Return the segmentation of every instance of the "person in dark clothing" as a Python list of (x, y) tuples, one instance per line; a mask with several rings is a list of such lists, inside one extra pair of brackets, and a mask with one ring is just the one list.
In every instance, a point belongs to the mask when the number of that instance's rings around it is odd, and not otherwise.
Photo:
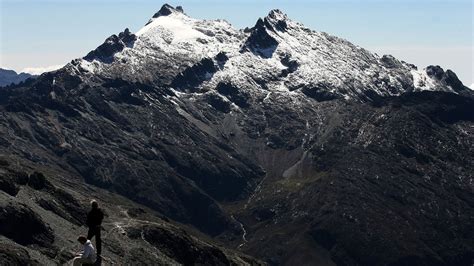
[(94, 200), (92, 201), (91, 202), (91, 209), (87, 216), (87, 220), (86, 223), (89, 228), (88, 232), (87, 239), (90, 240), (95, 236), (96, 247), (97, 251), (97, 255), (101, 255), (101, 224), (104, 217), (104, 215), (103, 211), (99, 208), (98, 203)]

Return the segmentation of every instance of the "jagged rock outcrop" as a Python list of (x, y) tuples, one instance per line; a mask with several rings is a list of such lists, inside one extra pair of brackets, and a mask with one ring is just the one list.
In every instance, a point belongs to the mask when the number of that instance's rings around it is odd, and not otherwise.
[(428, 76), (433, 78), (437, 80), (446, 86), (447, 86), (451, 87), (454, 91), (459, 92), (465, 90), (465, 87), (454, 72), (448, 69), (446, 72), (439, 66), (433, 66), (431, 65), (426, 68), (426, 72)]
[(109, 63), (113, 61), (112, 57), (115, 54), (122, 51), (126, 47), (132, 47), (135, 40), (136, 40), (136, 36), (130, 32), (127, 27), (123, 32), (120, 32), (118, 36), (114, 34), (105, 40), (105, 42), (94, 50), (88, 53), (84, 58), (84, 60), (91, 61), (95, 59), (105, 63)]
[(267, 30), (273, 30), (273, 28), (267, 24), (269, 24), (268, 20), (265, 17), (265, 20), (259, 19), (254, 27), (250, 30), (250, 34), (243, 46), (241, 50), (242, 52), (249, 51), (264, 58), (268, 58), (272, 57), (273, 53), (276, 49), (278, 45), (278, 41), (269, 34)]
[(161, 16), (167, 16), (172, 14), (175, 12), (184, 13), (184, 11), (182, 7), (180, 6), (178, 6), (175, 8), (168, 4), (164, 4), (158, 12), (153, 15), (153, 18), (157, 18)]
[(46, 225), (41, 218), (28, 207), (23, 204), (19, 204), (9, 201), (7, 202), (2, 202), (0, 214), (0, 221), (2, 225), (0, 230), (0, 234), (12, 240), (21, 245), (28, 245), (35, 244), (44, 247), (50, 247), (54, 240), (54, 236), (49, 226)]
[(213, 60), (209, 58), (203, 58), (202, 60), (190, 67), (185, 69), (184, 71), (176, 76), (171, 84), (172, 87), (180, 90), (189, 91), (196, 91), (201, 83), (212, 78), (212, 76), (218, 69)]

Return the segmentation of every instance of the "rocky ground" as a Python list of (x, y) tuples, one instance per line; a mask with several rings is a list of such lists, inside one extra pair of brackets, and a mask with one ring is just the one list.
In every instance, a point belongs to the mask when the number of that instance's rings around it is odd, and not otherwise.
[(0, 230), (1, 260), (3, 265), (46, 265), (66, 263), (72, 259), (75, 253), (81, 250), (81, 246), (76, 240), (78, 236), (87, 234), (87, 229), (84, 224), (85, 217), (88, 210), (88, 201), (98, 198), (106, 215), (102, 228), (103, 249), (102, 264), (165, 265), (196, 265), (200, 264), (225, 265), (258, 265), (260, 262), (244, 254), (229, 250), (196, 232), (187, 226), (175, 223), (148, 208), (105, 190), (79, 182), (73, 178), (65, 176), (53, 178), (38, 172), (29, 174), (8, 163), (8, 158), (2, 157), (0, 194), (1, 204), (0, 220), (2, 225)]

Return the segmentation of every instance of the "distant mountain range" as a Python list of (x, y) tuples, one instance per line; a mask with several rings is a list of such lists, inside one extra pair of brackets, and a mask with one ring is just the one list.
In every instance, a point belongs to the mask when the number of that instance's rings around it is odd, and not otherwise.
[(199, 20), (186, 15), (182, 8), (165, 5), (137, 32), (124, 31), (114, 35), (82, 58), (74, 59), (61, 69), (43, 74), (33, 81), (0, 89), (0, 251), (14, 264), (56, 264), (65, 262), (73, 256), (75, 235), (84, 231), (83, 222), (89, 198), (98, 198), (107, 215), (104, 224), (104, 259), (107, 264), (209, 265), (471, 265), (474, 257), (474, 233), (472, 229), (474, 213), (473, 175), (474, 171), (474, 94), (452, 72), (436, 65), (420, 68), (389, 55), (380, 56), (338, 37), (312, 30), (289, 18), (281, 10), (272, 10), (248, 29), (237, 29), (224, 20)]
[(35, 77), (37, 77), (28, 73), (17, 73), (13, 70), (11, 70), (0, 68), (0, 87), (6, 86), (12, 84), (17, 84), (29, 78)]

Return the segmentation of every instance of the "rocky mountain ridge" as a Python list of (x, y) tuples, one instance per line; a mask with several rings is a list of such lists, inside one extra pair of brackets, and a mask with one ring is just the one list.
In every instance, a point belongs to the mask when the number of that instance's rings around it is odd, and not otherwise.
[[(119, 78), (149, 84), (172, 84), (174, 77), (198, 66), (204, 60), (213, 60), (213, 64), (196, 78), (198, 82), (191, 88), (176, 88), (180, 89), (207, 92), (221, 83), (233, 84), (238, 87), (244, 87), (251, 91), (264, 91), (288, 94), (299, 93), (310, 95), (320, 100), (342, 98), (366, 101), (378, 96), (395, 96), (406, 92), (424, 90), (440, 90), (456, 92), (466, 89), (451, 70), (445, 73), (441, 68), (432, 66), (419, 71), (414, 65), (400, 61), (389, 54), (381, 57), (347, 41), (325, 33), (311, 30), (292, 20), (279, 10), (273, 10), (250, 29), (237, 30), (224, 20), (198, 20), (187, 16), (182, 9), (178, 9), (165, 5), (137, 34), (132, 34), (126, 29), (121, 35), (129, 36), (126, 44), (111, 37), (102, 45), (118, 46), (94, 60), (90, 55), (77, 61), (68, 67), (81, 69), (94, 74), (112, 78)], [(225, 55), (225, 61), (219, 61), (214, 58), (220, 54)]]
[[(25, 252), (46, 262), (64, 261), (71, 250), (57, 250), (73, 233), (63, 231), (65, 226), (81, 231), (81, 212), (73, 212), (86, 204), (88, 196), (98, 197), (112, 214), (106, 229), (119, 244), (105, 241), (106, 255), (111, 261), (128, 263), (143, 258), (145, 264), (155, 257), (164, 263), (186, 265), (206, 261), (213, 265), (257, 264), (259, 259), (271, 265), (469, 265), (474, 255), (473, 237), (469, 227), (473, 215), (472, 174), (474, 170), (473, 93), (461, 83), (453, 72), (432, 65), (423, 70), (389, 56), (380, 57), (337, 37), (307, 29), (275, 9), (251, 28), (239, 31), (223, 20), (198, 20), (185, 15), (183, 9), (164, 5), (140, 31), (132, 33), (128, 30), (113, 36), (83, 58), (74, 60), (60, 70), (43, 74), (37, 80), (0, 90), (1, 195), (6, 203), (0, 207), (12, 216), (40, 217), (48, 222), (38, 227), (38, 243), (27, 243), (3, 231), (1, 243), (8, 243), (7, 254)], [(190, 247), (190, 253), (179, 253), (176, 242)], [(41, 185), (17, 180), (19, 175), (28, 180), (40, 179)], [(239, 252), (244, 252), (258, 258), (253, 259)], [(204, 259), (190, 262), (188, 257)]]
[(0, 68), (0, 87), (1, 87), (13, 84), (17, 84), (29, 78), (35, 77), (35, 76), (28, 73), (17, 73), (13, 70), (4, 69)]

